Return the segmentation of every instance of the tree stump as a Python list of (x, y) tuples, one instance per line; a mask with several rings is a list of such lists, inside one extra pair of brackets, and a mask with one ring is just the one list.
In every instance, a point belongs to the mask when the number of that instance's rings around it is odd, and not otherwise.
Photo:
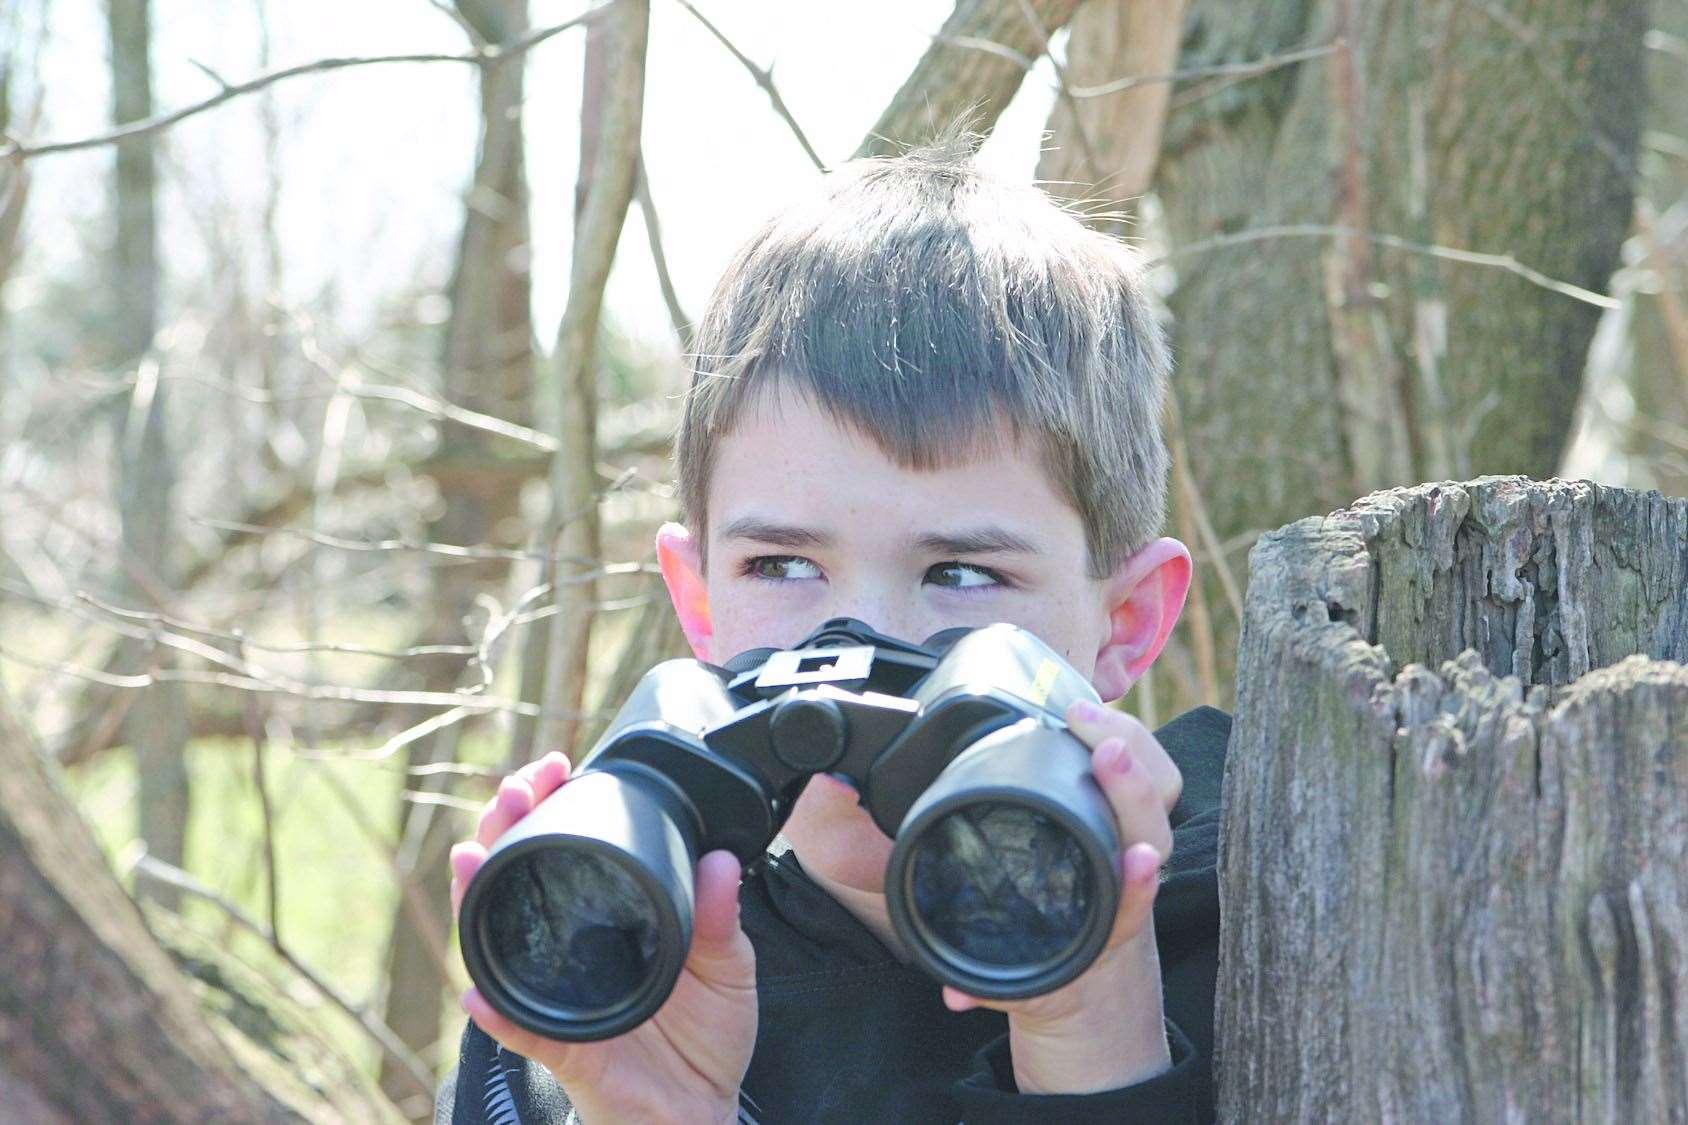
[(1574, 482), (1488, 477), (1377, 493), (1327, 517), (1303, 519), (1264, 537), (1254, 549), (1239, 654), (1238, 700), (1225, 784), (1220, 870), (1223, 905), (1216, 1052), (1223, 1121), (1688, 1121), (1688, 593), (1688, 500)]

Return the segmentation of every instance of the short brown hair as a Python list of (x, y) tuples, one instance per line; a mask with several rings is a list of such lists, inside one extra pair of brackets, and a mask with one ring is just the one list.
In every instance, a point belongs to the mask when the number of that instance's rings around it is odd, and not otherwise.
[(700, 542), (705, 536), (705, 505), (717, 442), (731, 431), (748, 402), (775, 386), (806, 392), (835, 417), (867, 434), (902, 468), (933, 468), (975, 450), (1002, 426), (1040, 447), (1046, 469), (1084, 521), (1092, 575), (1100, 577), (1156, 535), (1164, 518), (1168, 459), (1159, 424), (1170, 359), (1146, 291), (1141, 259), (1129, 246), (1086, 227), (1036, 187), (1005, 182), (978, 169), (972, 158), (975, 138), (954, 132), (933, 145), (895, 157), (854, 161), (827, 175), (818, 193), (770, 219), (735, 256), (710, 299), (694, 339), (693, 375), (675, 448), (682, 508)]

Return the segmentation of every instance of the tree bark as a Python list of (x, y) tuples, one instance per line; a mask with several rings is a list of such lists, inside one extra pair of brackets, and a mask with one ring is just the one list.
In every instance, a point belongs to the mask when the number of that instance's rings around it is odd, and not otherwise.
[(1377, 493), (1329, 516), (1304, 519), (1265, 536), (1253, 552), (1220, 842), (1222, 920), (1216, 1025), (1221, 1120), (1678, 1121), (1688, 1114), (1688, 959), (1688, 819), (1688, 501), (1588, 484), (1491, 477)]
[[(152, 137), (139, 137), (117, 144), (114, 189), (116, 225), (112, 282), (115, 304), (113, 323), (117, 360), (134, 376), (135, 385), (116, 418), (115, 479), (124, 550), (118, 582), (123, 604), (163, 611), (171, 580), (170, 552), (174, 540), (172, 498), (176, 473), (168, 438), (167, 386), (149, 355), (157, 325), (160, 276), (156, 222), (156, 175)], [(153, 855), (176, 866), (182, 866), (190, 799), (183, 754), (187, 739), (187, 708), (182, 685), (168, 681), (154, 684), (134, 698), (123, 721), (124, 734), (137, 757), (139, 834)], [(108, 0), (114, 124), (151, 117), (149, 0)], [(130, 674), (173, 665), (169, 649), (130, 642), (124, 646), (119, 672)], [(175, 904), (174, 891), (154, 891), (166, 904)]]
[[(525, 424), (532, 418), (533, 364), (528, 261), (529, 221), (522, 120), (524, 57), (482, 69), (480, 145), (473, 183), (466, 195), (464, 225), (450, 290), (451, 305), (442, 358), (445, 398), (475, 411)], [(450, 912), (448, 851), (460, 825), (442, 805), (417, 802), (400, 807), (399, 868), (416, 893), (402, 896), (395, 910), (387, 954), (385, 1022), (413, 1050), (433, 1064), (436, 1046), (455, 1047), (455, 1036), (442, 1036)], [(435, 476), (445, 510), (427, 529), (431, 541), (470, 544), (501, 542), (512, 538), (498, 525), (514, 515), (518, 489), (475, 487), (476, 479), (444, 472)], [(435, 569), (424, 637), (430, 641), (474, 641), (467, 628), (479, 592), (500, 581), (508, 567), (494, 560)], [(458, 11), (484, 41), (512, 42), (528, 29), (527, 0), (455, 0)], [(446, 430), (430, 463), (446, 468), (462, 460), (495, 461), (499, 454), (483, 432), (455, 428)], [(461, 723), (409, 745), (406, 761), (411, 768), (455, 759), (464, 727)], [(465, 686), (461, 662), (435, 660), (427, 664), (425, 690), (448, 692)], [(399, 1104), (414, 1092), (410, 1075), (391, 1058), (382, 1059), (381, 1086)], [(418, 778), (417, 789), (445, 791), (448, 777)], [(412, 1119), (427, 1120), (432, 1107), (418, 1103)]]
[(79, 815), (56, 786), (21, 726), (0, 706), (0, 1060), (0, 1108), (43, 1103), (64, 1119), (83, 1122), (288, 1121), (303, 1119), (231, 1063), (229, 1055), (190, 1000), (187, 983), (154, 942), (135, 907), (116, 882)]
[[(642, 129), (646, 45), (649, 19), (649, 0), (616, 0), (616, 10), (602, 22), (604, 89), (601, 113), (591, 141), (591, 161), (582, 167), (590, 176), (576, 228), (569, 292), (559, 331), (555, 357), (562, 391), (558, 449), (551, 472), (552, 513), (547, 541), (553, 555), (553, 600), (558, 609), (548, 633), (545, 657), (543, 710), (529, 756), (555, 749), (576, 753), (597, 585), (580, 577), (600, 564), (597, 461), (597, 340), (604, 290), (634, 188)], [(582, 145), (588, 145), (588, 130), (583, 128)]]
[(1066, 25), (1079, 0), (959, 0), (937, 36), (854, 154), (856, 158), (890, 155), (930, 141), (965, 115), (972, 129), (987, 134), (1022, 84), (1033, 62), (1047, 50), (1047, 37)]

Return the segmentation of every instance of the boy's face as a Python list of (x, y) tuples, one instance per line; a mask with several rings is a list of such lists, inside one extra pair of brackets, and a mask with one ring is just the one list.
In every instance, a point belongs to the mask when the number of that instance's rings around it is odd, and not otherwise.
[[(790, 391), (752, 406), (719, 445), (709, 491), (707, 569), (686, 530), (670, 524), (658, 535), (659, 559), (686, 633), (700, 658), (720, 663), (752, 647), (790, 647), (829, 617), (855, 617), (882, 633), (917, 642), (944, 628), (1010, 622), (1032, 631), (1093, 682), (1105, 699), (1119, 696), (1155, 656), (1181, 605), (1188, 576), (1189, 554), (1173, 540), (1159, 540), (1105, 579), (1090, 577), (1084, 523), (1066, 498), (1053, 486), (1035, 451), (1005, 438), (997, 447), (934, 470), (899, 467), (868, 437), (841, 425), (808, 397)], [(811, 782), (785, 829), (806, 865), (825, 864), (832, 876), (866, 889), (878, 889), (889, 846), (845, 784), (819, 776)], [(1162, 554), (1177, 573), (1163, 574)]]

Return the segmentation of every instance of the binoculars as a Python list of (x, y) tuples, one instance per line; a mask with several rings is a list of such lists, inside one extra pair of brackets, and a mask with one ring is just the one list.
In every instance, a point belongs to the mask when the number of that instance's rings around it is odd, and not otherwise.
[(586, 1042), (626, 1033), (653, 1015), (669, 996), (690, 947), (695, 863), (708, 850), (727, 848), (749, 869), (761, 861), (810, 775), (824, 771), (851, 784), (879, 828), (895, 840), (884, 879), (890, 920), (907, 956), (938, 980), (982, 998), (1009, 999), (1045, 994), (1084, 972), (1108, 940), (1118, 903), (1118, 841), (1112, 812), (1089, 770), (1089, 751), (1061, 721), (1070, 702), (1098, 697), (1085, 679), (1035, 636), (1011, 624), (947, 630), (916, 644), (880, 635), (854, 619), (833, 619), (791, 650), (754, 649), (719, 667), (686, 658), (662, 662), (643, 677), (574, 776), (499, 839), (464, 892), (458, 925), (469, 975), (491, 1005), (519, 1025), (550, 1038)]

